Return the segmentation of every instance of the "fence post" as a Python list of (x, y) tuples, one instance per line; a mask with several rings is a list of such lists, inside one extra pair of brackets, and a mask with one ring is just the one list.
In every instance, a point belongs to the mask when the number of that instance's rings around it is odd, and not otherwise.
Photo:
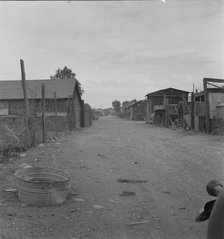
[(166, 93), (164, 93), (163, 96), (163, 102), (164, 108), (165, 112), (164, 110), (165, 114), (164, 119), (165, 120), (164, 125), (165, 127), (169, 127), (169, 118), (168, 105)]
[(26, 79), (25, 72), (24, 62), (21, 58), (20, 60), (21, 70), (22, 83), (23, 91), (25, 106), (25, 116), (26, 132), (26, 138), (25, 147), (26, 149), (30, 147), (30, 134), (29, 127), (30, 129), (29, 118), (29, 105), (27, 95)]
[(45, 84), (42, 84), (41, 88), (42, 98), (42, 138), (43, 142), (46, 142), (46, 133), (45, 129), (46, 131), (45, 126)]
[(58, 136), (57, 127), (57, 94), (55, 90), (54, 95), (54, 102), (55, 116), (55, 122), (54, 120), (55, 125), (55, 129), (56, 137)]
[(209, 102), (208, 93), (207, 84), (207, 80), (205, 77), (203, 80), (204, 93), (205, 109), (205, 121), (206, 133), (210, 133), (211, 129), (210, 126), (210, 117)]
[(192, 92), (191, 95), (191, 129), (194, 130), (194, 92)]
[(183, 126), (185, 130), (186, 128), (186, 124), (184, 116), (185, 116), (186, 112), (186, 104), (185, 106), (186, 103), (185, 96), (183, 93), (182, 97), (183, 103)]

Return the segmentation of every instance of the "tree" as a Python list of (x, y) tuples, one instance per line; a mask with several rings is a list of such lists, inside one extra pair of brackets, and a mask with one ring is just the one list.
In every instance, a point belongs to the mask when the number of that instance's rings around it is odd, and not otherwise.
[(81, 86), (81, 84), (76, 78), (76, 74), (72, 72), (73, 71), (65, 66), (63, 69), (58, 68), (55, 75), (51, 76), (50, 75), (51, 80), (55, 80), (60, 79), (64, 80), (65, 79), (76, 79), (79, 91), (79, 92), (81, 96), (84, 92), (84, 90)]
[(117, 113), (120, 113), (120, 109), (121, 103), (117, 100), (116, 100), (112, 102), (112, 105), (114, 109)]

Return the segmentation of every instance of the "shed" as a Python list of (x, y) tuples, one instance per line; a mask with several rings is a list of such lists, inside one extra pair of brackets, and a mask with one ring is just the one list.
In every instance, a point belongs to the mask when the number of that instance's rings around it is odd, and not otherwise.
[(130, 109), (130, 119), (135, 120), (145, 120), (146, 112), (146, 102), (145, 100), (141, 100), (139, 101), (135, 101), (129, 104), (129, 105), (126, 107)]
[(217, 109), (217, 119), (223, 119), (224, 121), (224, 102), (219, 103), (216, 107)]
[[(78, 87), (78, 81), (74, 78), (70, 78), (72, 79), (58, 80), (43, 79), (39, 80), (26, 80), (27, 90), (27, 94), (29, 105), (31, 115), (37, 115), (41, 113), (41, 87), (43, 83), (45, 85), (45, 89), (46, 115), (50, 116), (54, 115), (55, 109), (54, 101), (55, 99), (55, 94), (56, 92), (57, 104), (57, 110), (58, 116), (64, 116), (69, 118), (71, 128), (79, 128), (81, 124), (81, 98), (80, 93)], [(18, 81), (0, 81), (0, 115), (23, 115), (25, 112), (25, 106), (22, 85), (22, 81), (16, 80)]]
[[(168, 124), (174, 122), (177, 118), (178, 120), (182, 119), (183, 121), (183, 115), (189, 111), (187, 104), (188, 100), (188, 96), (189, 92), (187, 91), (177, 89), (173, 88), (167, 88), (160, 90), (150, 93), (146, 95), (147, 99), (146, 112), (146, 122), (149, 123), (150, 119), (150, 117), (153, 113), (155, 116), (155, 123), (159, 125), (168, 126)], [(183, 107), (186, 111), (187, 112), (183, 112)], [(180, 107), (181, 105), (182, 103), (182, 107)]]
[(130, 109), (128, 107), (130, 103), (129, 101), (124, 101), (123, 103), (122, 101), (121, 113), (121, 117), (124, 118), (130, 118)]
[(129, 113), (129, 118), (132, 120), (134, 120), (134, 107), (137, 102), (137, 100), (133, 100), (131, 101), (130, 101), (128, 105), (126, 107)]
[[(224, 123), (224, 88), (218, 87), (220, 88), (208, 88), (206, 89), (207, 93), (207, 105), (208, 113), (209, 131), (213, 131), (216, 130), (217, 132), (217, 128), (221, 128), (222, 130)], [(194, 114), (194, 120), (195, 130), (205, 132), (206, 130), (206, 110), (205, 93), (203, 90), (202, 92), (196, 93), (194, 96), (195, 105)], [(211, 79), (207, 80), (210, 81)]]

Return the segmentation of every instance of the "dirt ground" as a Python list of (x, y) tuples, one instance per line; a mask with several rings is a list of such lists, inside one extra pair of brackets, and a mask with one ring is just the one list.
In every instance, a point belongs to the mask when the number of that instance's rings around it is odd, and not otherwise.
[[(113, 117), (103, 117), (93, 123), (93, 127), (80, 130), (68, 136), (27, 151), (25, 157), (14, 158), (5, 163), (0, 163), (0, 239), (50, 238), (59, 239), (65, 238), (108, 239), (190, 239), (205, 238), (207, 222), (199, 223), (194, 222), (195, 215), (205, 202), (211, 198), (205, 191), (206, 184), (209, 180), (217, 178), (223, 180), (223, 151), (224, 137), (211, 135), (199, 134), (157, 127), (140, 122), (129, 121)], [(17, 193), (4, 191), (15, 187), (14, 173), (24, 163), (34, 166), (50, 166), (67, 171), (72, 176), (72, 189), (65, 203), (57, 206), (47, 207), (38, 207), (26, 205), (19, 202)], [(129, 183), (119, 182), (117, 179), (146, 180), (140, 183)], [(135, 195), (121, 196), (123, 191), (131, 191)]]

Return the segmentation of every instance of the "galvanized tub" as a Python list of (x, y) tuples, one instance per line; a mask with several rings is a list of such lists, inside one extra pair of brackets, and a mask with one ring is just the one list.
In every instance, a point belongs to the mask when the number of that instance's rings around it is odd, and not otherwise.
[(63, 203), (66, 199), (68, 195), (70, 188), (70, 178), (69, 174), (63, 171), (57, 169), (45, 167), (32, 167), (17, 171), (15, 174), (16, 179), (16, 183), (18, 191), (19, 200), (24, 203), (39, 206), (50, 206), (59, 204)]

